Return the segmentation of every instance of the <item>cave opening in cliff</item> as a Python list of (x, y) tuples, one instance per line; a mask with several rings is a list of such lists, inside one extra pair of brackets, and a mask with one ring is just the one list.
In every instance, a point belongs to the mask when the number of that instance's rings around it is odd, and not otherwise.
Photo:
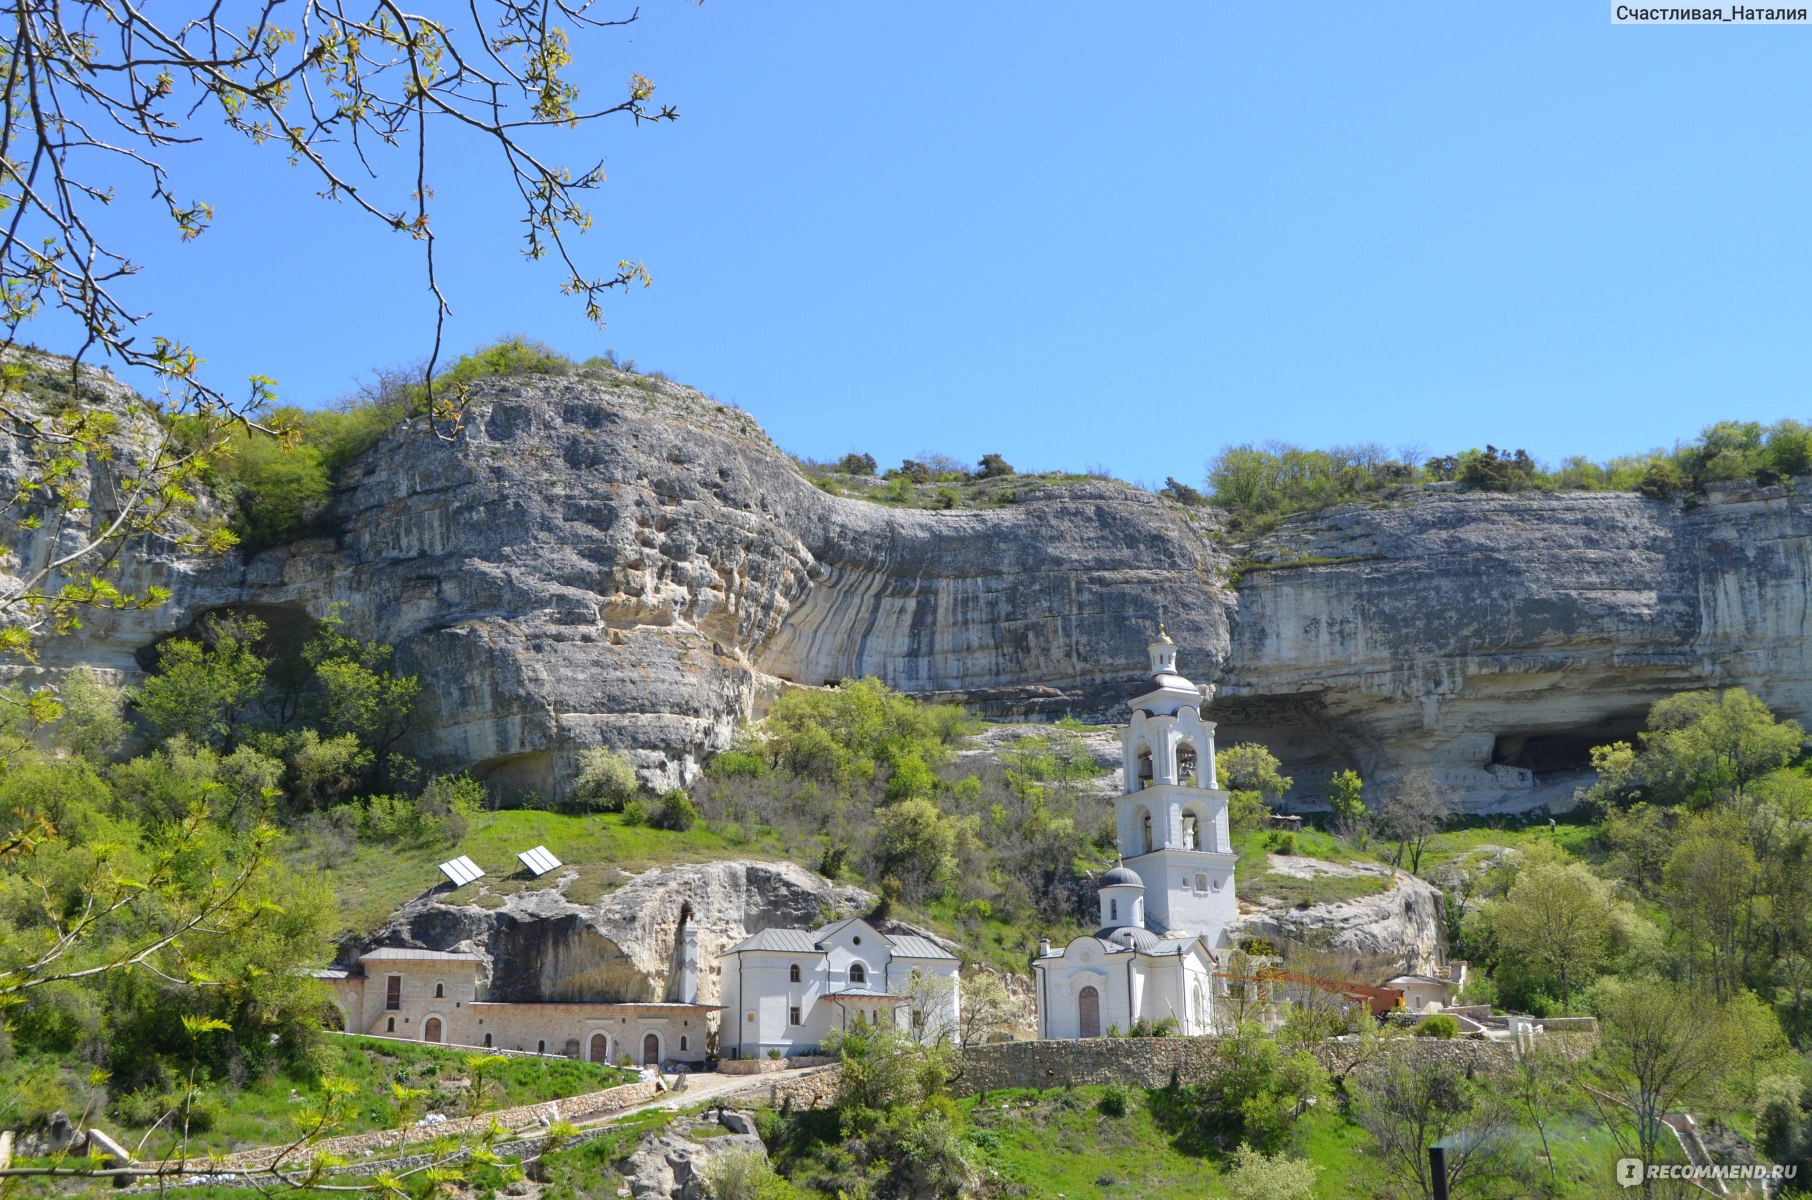
[(1585, 726), (1562, 730), (1514, 731), (1497, 734), (1489, 765), (1525, 769), (1538, 776), (1588, 772), (1591, 768), (1590, 752), (1593, 747), (1620, 741), (1633, 742), (1644, 723), (1645, 713), (1639, 712), (1609, 715)]

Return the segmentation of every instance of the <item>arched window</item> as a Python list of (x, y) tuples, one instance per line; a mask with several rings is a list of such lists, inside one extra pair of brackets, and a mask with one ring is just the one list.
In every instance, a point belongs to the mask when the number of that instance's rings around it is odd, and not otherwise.
[(395, 1018), (390, 1016), (387, 1020), (386, 1032), (394, 1032), (396, 1027)]
[(1177, 754), (1177, 783), (1193, 786), (1201, 786), (1199, 756), (1193, 743), (1184, 741), (1179, 744)]
[(445, 994), (444, 989), (444, 983), (437, 982), (435, 986), (435, 998), (444, 998)]
[(1132, 791), (1142, 790), (1153, 783), (1153, 761), (1151, 751), (1149, 747), (1142, 746), (1138, 752), (1137, 765), (1137, 778)]
[(1152, 821), (1151, 813), (1142, 809), (1140, 813), (1141, 820), (1140, 841), (1140, 854), (1149, 853), (1154, 847)]
[(858, 962), (850, 964), (849, 973), (849, 982), (853, 984), (867, 984), (867, 974), (865, 965)]
[(1192, 995), (1192, 1009), (1196, 1032), (1201, 1032), (1206, 1029), (1208, 1021), (1207, 1004), (1205, 994), (1199, 982), (1194, 985)]
[(537, 1054), (545, 1054), (546, 1050), (546, 1044), (545, 1040), (538, 1040), (537, 1047)]
[(688, 1038), (685, 1034), (680, 1037), (680, 1044), (679, 1049), (683, 1052), (688, 1051)]
[(1118, 911), (1117, 898), (1110, 898), (1110, 921), (1118, 921)]
[(797, 964), (791, 964), (789, 971), (789, 978), (790, 982), (795, 983), (801, 982), (801, 967)]
[(1196, 815), (1191, 812), (1185, 812), (1182, 823), (1183, 847), (1190, 850), (1202, 850), (1200, 835), (1200, 824)]
[(1101, 1036), (1099, 992), (1092, 986), (1085, 986), (1078, 994), (1079, 1036), (1083, 1038), (1094, 1038)]

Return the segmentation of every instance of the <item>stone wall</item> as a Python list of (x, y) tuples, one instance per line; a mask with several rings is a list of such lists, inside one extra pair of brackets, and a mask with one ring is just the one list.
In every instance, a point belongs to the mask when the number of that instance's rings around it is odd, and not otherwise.
[[(1040, 1088), (1117, 1084), (1146, 1088), (1167, 1086), (1173, 1079), (1185, 1085), (1206, 1080), (1217, 1060), (1222, 1039), (1215, 1037), (1184, 1038), (1108, 1038), (1015, 1042), (965, 1048), (961, 1072), (951, 1089), (961, 1095), (1007, 1088)], [(1506, 1042), (1466, 1039), (1400, 1038), (1382, 1042), (1384, 1054), (1411, 1054), (1421, 1061), (1444, 1059), (1483, 1069), (1507, 1068), (1512, 1060), (1512, 1050)], [(1331, 1041), (1312, 1048), (1318, 1059), (1331, 1068), (1351, 1065), (1351, 1044)]]
[(773, 1073), (802, 1068), (827, 1065), (837, 1062), (837, 1058), (825, 1056), (800, 1056), (791, 1058), (765, 1059), (720, 1060), (717, 1066), (718, 1072), (725, 1075), (750, 1075)]

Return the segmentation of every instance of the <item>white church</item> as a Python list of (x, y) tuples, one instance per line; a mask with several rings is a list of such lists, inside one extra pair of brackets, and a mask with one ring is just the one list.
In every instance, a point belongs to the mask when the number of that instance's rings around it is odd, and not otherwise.
[(1033, 963), (1040, 1038), (1096, 1038), (1116, 1027), (1125, 1032), (1138, 1020), (1174, 1019), (1182, 1035), (1211, 1033), (1216, 951), (1227, 948), (1227, 929), (1237, 915), (1227, 793), (1216, 786), (1214, 726), (1199, 715), (1213, 693), (1176, 673), (1177, 648), (1160, 625), (1158, 640), (1150, 645), (1152, 675), (1146, 690), (1129, 701), (1133, 714), (1123, 736), (1125, 793), (1116, 800), (1117, 835), (1122, 864), (1103, 875), (1099, 893), (1101, 929), (1054, 949), (1045, 941)]

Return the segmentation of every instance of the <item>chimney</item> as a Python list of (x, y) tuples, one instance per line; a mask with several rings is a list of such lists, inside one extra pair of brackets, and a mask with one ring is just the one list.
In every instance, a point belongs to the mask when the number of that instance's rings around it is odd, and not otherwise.
[(1050, 939), (1040, 939), (1038, 952), (1040, 957), (1050, 956), (1052, 952), (1052, 947)]

